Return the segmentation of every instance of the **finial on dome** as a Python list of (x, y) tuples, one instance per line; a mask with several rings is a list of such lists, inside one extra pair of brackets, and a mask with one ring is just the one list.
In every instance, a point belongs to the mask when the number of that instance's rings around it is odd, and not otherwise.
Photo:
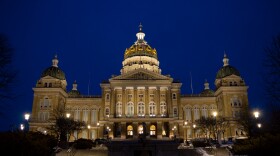
[(139, 32), (142, 32), (142, 29), (143, 27), (140, 21), (139, 28)]
[(52, 66), (54, 67), (58, 67), (58, 61), (59, 63), (58, 58), (56, 53), (54, 57), (52, 60)]
[(205, 79), (204, 88), (205, 86), (204, 90), (210, 89), (209, 86), (209, 82), (208, 84), (207, 79)]
[(136, 35), (138, 40), (144, 40), (145, 35), (146, 34), (142, 32), (142, 29), (143, 27), (140, 21), (139, 30), (139, 31)]
[(77, 90), (77, 84), (76, 79), (73, 84), (73, 86), (72, 90)]
[(224, 51), (224, 56), (223, 61), (224, 65), (222, 66), (228, 66), (229, 64), (229, 60), (226, 54), (226, 51)]

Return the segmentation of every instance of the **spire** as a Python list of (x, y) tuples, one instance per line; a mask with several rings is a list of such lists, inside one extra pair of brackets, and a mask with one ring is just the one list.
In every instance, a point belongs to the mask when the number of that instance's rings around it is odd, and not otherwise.
[(226, 51), (224, 51), (224, 56), (223, 61), (224, 65), (222, 66), (228, 66), (229, 64), (229, 60), (226, 54)]
[(208, 84), (207, 79), (205, 79), (204, 88), (205, 86), (204, 90), (206, 90), (210, 89), (209, 86), (209, 82)]
[(58, 62), (59, 62), (57, 58), (57, 54), (55, 54), (54, 58), (52, 60), (52, 66), (54, 67), (58, 67)]
[(136, 35), (137, 37), (137, 41), (142, 40), (144, 40), (145, 34), (146, 33), (143, 33), (142, 29), (143, 27), (141, 23), (139, 25), (139, 31)]
[(77, 86), (76, 79), (73, 84), (73, 86), (72, 90), (77, 90)]

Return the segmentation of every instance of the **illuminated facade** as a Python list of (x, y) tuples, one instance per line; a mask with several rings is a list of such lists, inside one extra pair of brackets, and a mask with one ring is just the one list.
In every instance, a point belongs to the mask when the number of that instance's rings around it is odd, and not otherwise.
[(102, 92), (100, 96), (89, 96), (80, 94), (77, 88), (77, 83), (74, 81), (72, 90), (67, 92), (66, 88), (67, 84), (64, 72), (58, 66), (58, 60), (56, 55), (52, 62), (52, 66), (46, 69), (42, 74), (35, 87), (33, 88), (34, 94), (32, 113), (32, 118), (30, 122), (30, 129), (33, 131), (44, 131), (50, 124), (49, 120), (52, 116), (53, 111), (59, 107), (65, 109), (71, 116), (75, 120), (84, 121), (90, 128), (85, 127), (84, 130), (74, 132), (71, 136), (70, 140), (81, 138), (88, 138), (93, 139), (106, 136), (113, 138), (125, 139), (136, 138), (142, 134), (146, 134), (146, 138), (152, 138), (159, 139), (177, 137), (188, 139), (205, 136), (202, 131), (193, 127), (194, 121), (198, 119), (202, 116), (209, 117), (216, 111), (219, 116), (231, 121), (224, 133), (224, 137), (236, 137), (243, 135), (241, 130), (236, 121), (240, 115), (242, 108), (248, 105), (247, 87), (238, 70), (229, 65), (229, 60), (225, 54), (223, 59), (224, 65), (217, 73), (215, 83), (216, 88), (215, 91), (211, 90), (207, 81), (204, 84), (205, 88), (200, 94), (186, 95), (182, 95), (180, 89), (182, 84), (173, 80), (170, 75), (162, 75), (156, 50), (149, 46), (144, 39), (145, 35), (140, 24), (140, 30), (136, 35), (138, 40), (129, 48), (125, 50), (124, 58), (120, 75), (111, 77), (108, 81), (100, 84)]

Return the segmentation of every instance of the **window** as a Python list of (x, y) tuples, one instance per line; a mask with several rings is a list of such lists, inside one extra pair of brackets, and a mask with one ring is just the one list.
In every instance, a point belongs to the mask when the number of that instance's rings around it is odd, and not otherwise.
[(83, 112), (83, 120), (86, 124), (88, 121), (89, 111), (86, 109), (84, 109)]
[(185, 110), (186, 115), (186, 119), (187, 121), (191, 121), (191, 107), (187, 107)]
[(108, 118), (109, 117), (110, 111), (108, 107), (105, 109), (105, 114)]
[(130, 125), (128, 125), (127, 128), (127, 135), (129, 136), (133, 136), (133, 127)]
[(143, 134), (144, 133), (144, 129), (143, 125), (139, 125), (138, 128), (138, 134)]
[(47, 83), (44, 83), (44, 87), (47, 87)]
[(155, 116), (156, 112), (156, 108), (155, 103), (151, 102), (149, 105), (149, 115), (151, 116)]
[(110, 94), (108, 92), (106, 95), (106, 100), (107, 102), (110, 101)]
[(165, 102), (161, 102), (160, 107), (160, 112), (161, 116), (165, 116), (166, 114), (166, 103)]
[(116, 105), (116, 112), (117, 116), (121, 116), (122, 114), (122, 103), (118, 102)]
[(91, 113), (91, 122), (93, 123), (97, 123), (97, 110), (95, 109), (91, 111), (92, 115)]
[(49, 112), (39, 112), (38, 117), (40, 121), (47, 121), (49, 118)]
[(175, 100), (177, 99), (176, 93), (173, 93), (172, 95), (172, 99)]
[(138, 96), (140, 101), (143, 101), (143, 96), (144, 98), (143, 94), (139, 94)]
[(127, 105), (127, 115), (129, 116), (133, 116), (134, 114), (134, 106), (132, 102), (129, 102)]
[(132, 101), (132, 94), (128, 94), (128, 101)]
[(207, 108), (206, 106), (203, 106), (201, 112), (202, 110), (202, 114), (200, 114), (206, 118), (208, 117)]
[(173, 113), (174, 117), (177, 117), (178, 115), (178, 111), (177, 107), (174, 107), (173, 109)]
[(151, 136), (156, 135), (156, 126), (155, 125), (151, 125), (150, 128), (150, 134)]
[(144, 116), (145, 114), (145, 106), (143, 102), (139, 102), (141, 103), (138, 103), (138, 116)]
[(47, 97), (44, 98), (43, 106), (44, 108), (48, 108), (49, 106), (49, 98)]
[(52, 83), (49, 83), (49, 87), (52, 87)]
[(199, 107), (195, 106), (193, 112), (194, 110), (194, 121), (199, 119), (200, 117)]
[(78, 109), (76, 109), (74, 115), (74, 120), (79, 121), (80, 119), (80, 110)]

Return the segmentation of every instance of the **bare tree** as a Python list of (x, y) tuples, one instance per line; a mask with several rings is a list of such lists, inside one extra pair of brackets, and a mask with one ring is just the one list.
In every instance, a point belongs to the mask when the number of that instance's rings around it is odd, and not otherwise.
[(76, 121), (75, 122), (73, 118), (67, 118), (65, 117), (66, 113), (65, 113), (64, 109), (59, 108), (54, 110), (53, 115), (54, 118), (49, 121), (52, 123), (50, 127), (49, 126), (49, 130), (56, 134), (59, 140), (63, 141), (67, 141), (68, 143), (70, 135), (74, 133), (74, 131), (78, 131), (85, 127), (85, 123), (84, 122)]
[(265, 51), (266, 52), (265, 65), (267, 73), (266, 72), (265, 77), (266, 91), (269, 98), (269, 101), (273, 108), (273, 110), (276, 106), (278, 110), (280, 107), (280, 80), (279, 82), (280, 76), (280, 34), (274, 38), (271, 46), (266, 48)]
[[(15, 95), (11, 93), (13, 86), (16, 75), (16, 73), (13, 69), (12, 66), (13, 50), (10, 46), (8, 42), (8, 40), (6, 36), (2, 34), (0, 34), (0, 107), (1, 109), (6, 107), (7, 101), (14, 99)], [(0, 112), (1, 115), (3, 113), (1, 112)]]
[(266, 68), (266, 73), (264, 74), (265, 78), (265, 83), (266, 87), (265, 88), (268, 98), (268, 104), (270, 107), (270, 123), (269, 129), (270, 127), (271, 132), (279, 133), (280, 129), (280, 34), (278, 34), (275, 38), (274, 36), (271, 46), (267, 47), (265, 50), (266, 57), (264, 63), (266, 64), (264, 64)]

